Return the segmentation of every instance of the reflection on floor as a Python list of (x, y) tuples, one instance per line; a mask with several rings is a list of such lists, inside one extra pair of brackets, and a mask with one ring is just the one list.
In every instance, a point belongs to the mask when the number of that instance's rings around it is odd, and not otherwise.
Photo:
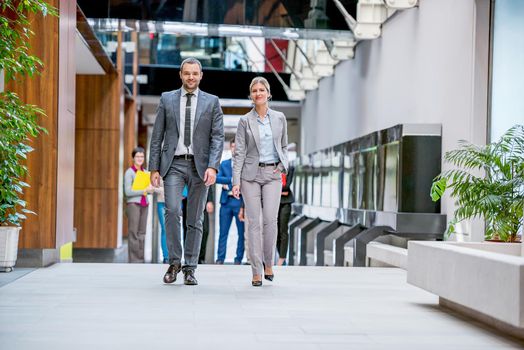
[(65, 349), (265, 349), (487, 349), (518, 349), (524, 344), (489, 331), (484, 327), (441, 309), (435, 296), (407, 284), (405, 272), (397, 269), (313, 267), (275, 267), (275, 282), (267, 282), (260, 288), (250, 287), (250, 266), (216, 265), (201, 265), (197, 270), (198, 286), (183, 286), (181, 277), (173, 286), (161, 283), (166, 264), (59, 264), (36, 270), (0, 288), (0, 341), (2, 349), (31, 349), (40, 348)]

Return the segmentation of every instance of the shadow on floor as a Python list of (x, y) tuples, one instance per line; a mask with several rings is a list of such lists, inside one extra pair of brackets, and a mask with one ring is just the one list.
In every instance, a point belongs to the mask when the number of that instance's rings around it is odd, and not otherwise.
[(36, 270), (36, 268), (18, 268), (15, 266), (14, 270), (10, 272), (0, 272), (0, 288)]

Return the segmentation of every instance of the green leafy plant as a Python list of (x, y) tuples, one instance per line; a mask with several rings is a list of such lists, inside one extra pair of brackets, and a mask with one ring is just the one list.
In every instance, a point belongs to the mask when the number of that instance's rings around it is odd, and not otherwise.
[(457, 208), (449, 225), (448, 233), (455, 232), (455, 225), (464, 220), (481, 216), (486, 221), (486, 239), (500, 239), (504, 241), (515, 241), (517, 234), (523, 227), (524, 213), (524, 125), (516, 125), (510, 129), (497, 141), (484, 146), (479, 146), (461, 140), (459, 149), (445, 153), (445, 160), (458, 168), (446, 171), (435, 178), (431, 189), (431, 196), (434, 201), (439, 200), (447, 189), (451, 189), (451, 195), (456, 201)]
[[(25, 163), (27, 156), (33, 149), (29, 144), (32, 137), (36, 137), (46, 130), (37, 124), (39, 115), (44, 115), (44, 111), (36, 106), (24, 103), (15, 92), (3, 91), (0, 94), (0, 225), (12, 224), (18, 226), (28, 213), (33, 213), (25, 208), (27, 203), (21, 198), (23, 194), (23, 188), (30, 186), (22, 180), (27, 176), (27, 167)], [(43, 65), (39, 58), (29, 54), (29, 38), (35, 34), (30, 29), (30, 15), (57, 15), (57, 10), (40, 0), (2, 0), (0, 7), (0, 70), (4, 73), (6, 81), (13, 81), (21, 77), (27, 76), (31, 77), (39, 72)]]

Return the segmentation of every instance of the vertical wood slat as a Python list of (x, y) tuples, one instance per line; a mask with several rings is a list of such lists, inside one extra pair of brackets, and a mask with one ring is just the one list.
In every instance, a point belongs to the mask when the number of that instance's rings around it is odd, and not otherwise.
[[(137, 113), (136, 112), (136, 102), (130, 99), (125, 99), (125, 112), (124, 135), (124, 152), (123, 156), (124, 172), (132, 164), (132, 160), (131, 155), (132, 151), (136, 146), (136, 136), (137, 132), (136, 125), (137, 125), (136, 120)], [(123, 223), (122, 228), (123, 236), (127, 238), (127, 216), (123, 212)], [(125, 202), (124, 207), (125, 209)]]
[[(132, 98), (125, 98), (124, 144), (123, 167), (124, 172), (132, 163), (131, 152), (137, 145), (137, 127), (138, 123), (137, 106), (136, 99), (137, 101), (138, 87), (137, 79), (138, 71), (138, 32), (131, 32), (131, 41), (135, 44), (135, 49), (133, 53), (133, 60), (132, 71), (133, 75)], [(127, 237), (127, 217), (123, 211), (122, 220), (122, 231), (123, 237)]]
[(117, 217), (118, 218), (117, 225), (117, 247), (122, 244), (123, 219), (124, 215), (123, 207), (124, 199), (123, 183), (124, 175), (123, 177), (124, 167), (124, 156), (123, 152), (125, 143), (124, 139), (125, 119), (125, 108), (124, 85), (124, 73), (125, 75), (124, 65), (123, 34), (120, 30), (117, 34), (117, 40), (118, 44), (117, 51), (117, 63), (119, 94), (119, 114), (118, 118), (120, 129), (119, 150), (120, 150), (118, 162), (118, 170), (119, 174), (123, 174), (119, 177), (117, 194), (118, 198)]

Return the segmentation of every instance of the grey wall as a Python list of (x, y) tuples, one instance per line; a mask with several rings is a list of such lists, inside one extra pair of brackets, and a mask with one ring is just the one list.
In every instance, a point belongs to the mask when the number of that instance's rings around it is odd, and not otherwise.
[[(457, 140), (464, 139), (479, 143), (486, 142), (489, 26), (489, 0), (420, 0), (418, 8), (398, 12), (384, 24), (382, 37), (377, 40), (362, 42), (357, 45), (354, 59), (339, 63), (332, 77), (321, 79), (319, 88), (308, 93), (304, 102), (301, 119), (301, 153), (306, 154), (381, 129), (401, 123), (441, 123), (443, 128), (443, 151), (457, 147)], [(446, 197), (442, 204), (443, 213), (452, 214), (453, 201)]]

